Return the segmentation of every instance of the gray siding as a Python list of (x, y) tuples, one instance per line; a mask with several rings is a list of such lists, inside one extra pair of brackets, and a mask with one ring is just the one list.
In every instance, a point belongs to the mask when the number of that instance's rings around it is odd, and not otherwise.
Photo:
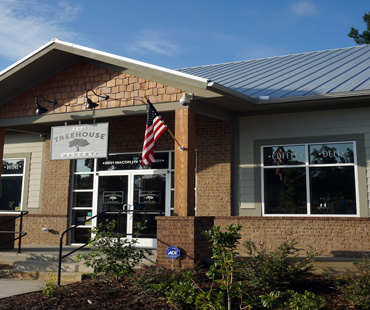
[(4, 158), (19, 157), (25, 157), (27, 162), (26, 164), (24, 198), (25, 205), (23, 206), (23, 210), (28, 210), (32, 213), (39, 213), (42, 184), (43, 152), (44, 144), (39, 135), (23, 134), (12, 134), (10, 135), (6, 135), (4, 149)]
[(357, 144), (358, 184), (360, 211), (360, 216), (369, 216), (370, 170), (370, 108), (359, 108), (357, 109), (341, 109), (326, 111), (313, 112), (291, 113), (245, 117), (240, 117), (240, 143), (239, 184), (239, 215), (245, 215), (258, 216), (262, 214), (261, 203), (261, 179), (259, 166), (260, 162), (260, 146), (265, 145), (297, 143), (329, 142), (354, 140)]

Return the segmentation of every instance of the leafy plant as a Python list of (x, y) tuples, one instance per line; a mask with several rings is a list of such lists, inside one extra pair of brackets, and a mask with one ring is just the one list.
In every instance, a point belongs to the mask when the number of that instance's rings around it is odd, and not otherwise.
[(270, 290), (284, 290), (291, 284), (310, 273), (313, 269), (312, 263), (317, 253), (312, 249), (307, 252), (305, 257), (298, 257), (297, 241), (293, 239), (282, 243), (275, 251), (268, 252), (264, 245), (262, 245), (258, 248), (253, 242), (248, 241), (244, 244), (247, 250), (248, 258), (246, 258), (242, 264), (242, 268), (241, 272), (249, 286)]
[(306, 291), (302, 294), (295, 292), (291, 290), (288, 290), (287, 293), (291, 296), (287, 302), (285, 304), (286, 307), (289, 307), (289, 309), (296, 310), (316, 310), (325, 309), (326, 305), (326, 301), (325, 298), (321, 297), (317, 297), (314, 293), (307, 291)]
[(134, 269), (147, 255), (151, 254), (151, 250), (145, 249), (141, 249), (136, 247), (138, 240), (133, 238), (134, 239), (121, 238), (120, 234), (114, 232), (115, 225), (115, 221), (111, 221), (103, 224), (102, 223), (92, 230), (94, 236), (89, 240), (89, 244), (93, 250), (86, 254), (80, 254), (76, 257), (80, 260), (83, 259), (85, 265), (94, 269), (94, 274), (100, 273), (113, 274), (117, 279), (121, 276), (133, 273)]
[[(226, 292), (227, 302), (227, 308), (231, 310), (231, 304), (232, 298), (240, 292), (234, 278), (236, 271), (235, 269), (236, 263), (235, 257), (237, 253), (236, 250), (241, 236), (240, 231), (242, 227), (241, 225), (236, 225), (232, 224), (227, 226), (225, 231), (222, 231), (219, 226), (215, 226), (204, 232), (206, 236), (211, 243), (212, 253), (212, 258), (214, 259), (214, 263), (210, 268), (207, 274), (208, 277), (218, 284), (220, 290), (215, 293), (213, 284), (209, 292), (202, 292), (197, 300), (199, 306), (203, 299), (206, 305), (213, 302), (219, 304), (221, 299), (223, 298), (224, 292)], [(209, 309), (206, 307), (201, 307), (201, 309)]]
[(53, 297), (57, 295), (58, 284), (57, 286), (55, 278), (51, 277), (45, 284), (45, 286), (42, 290), (42, 292), (46, 295), (50, 297)]
[(336, 279), (336, 286), (343, 294), (345, 299), (350, 302), (353, 306), (357, 307), (361, 307), (361, 309), (370, 309), (370, 257), (366, 256), (359, 262), (355, 263), (358, 272), (345, 274)]
[(279, 291), (273, 291), (268, 294), (259, 296), (261, 300), (263, 308), (272, 308), (276, 309), (277, 307), (280, 303), (280, 299), (282, 298), (283, 294)]
[(168, 303), (171, 307), (181, 306), (181, 309), (194, 309), (195, 302), (197, 294), (199, 293), (199, 289), (195, 285), (193, 278), (193, 274), (190, 270), (182, 272), (182, 279), (177, 280), (171, 283), (169, 290), (165, 291), (165, 295)]

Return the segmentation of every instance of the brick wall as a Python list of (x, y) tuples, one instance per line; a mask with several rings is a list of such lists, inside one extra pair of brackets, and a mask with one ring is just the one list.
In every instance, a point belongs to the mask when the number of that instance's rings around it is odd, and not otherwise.
[(317, 217), (312, 218), (298, 217), (219, 217), (215, 219), (215, 225), (223, 227), (232, 223), (243, 225), (241, 245), (248, 239), (257, 243), (265, 242), (268, 249), (273, 249), (291, 236), (297, 239), (299, 248), (306, 250), (311, 246), (317, 250), (322, 256), (337, 256), (358, 257), (370, 251), (370, 218), (351, 218), (327, 217), (323, 218)]
[[(210, 257), (211, 255), (209, 244), (205, 237), (205, 236), (200, 232), (213, 226), (214, 217), (157, 217), (157, 260), (158, 264), (167, 268), (172, 268), (172, 264), (175, 269), (184, 269), (194, 267), (194, 262), (201, 262)], [(165, 253), (167, 248), (173, 246), (179, 248), (181, 252), (180, 258), (175, 260), (168, 258)]]
[(198, 116), (196, 120), (196, 127), (197, 168), (197, 209), (196, 216), (224, 216), (231, 215), (231, 170), (232, 148), (232, 126), (231, 122), (223, 121), (207, 117), (200, 117)]
[(335, 217), (325, 218), (279, 217), (218, 217), (158, 218), (158, 238), (157, 255), (159, 264), (168, 268), (171, 268), (171, 260), (165, 257), (165, 249), (170, 246), (176, 246), (182, 249), (184, 256), (181, 261), (176, 262), (175, 268), (191, 268), (211, 257), (211, 251), (206, 249), (209, 245), (205, 238), (201, 239), (202, 231), (209, 229), (212, 225), (220, 226), (224, 229), (226, 225), (235, 224), (242, 225), (240, 245), (238, 250), (241, 254), (245, 253), (244, 243), (248, 240), (252, 241), (257, 245), (263, 244), (269, 251), (274, 250), (283, 242), (295, 238), (297, 242), (297, 246), (300, 250), (299, 254), (303, 255), (312, 247), (318, 252), (319, 256), (360, 257), (370, 253), (370, 218), (339, 218)]

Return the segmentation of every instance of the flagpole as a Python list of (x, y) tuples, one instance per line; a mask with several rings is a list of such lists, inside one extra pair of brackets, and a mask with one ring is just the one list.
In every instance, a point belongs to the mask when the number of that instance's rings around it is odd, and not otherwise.
[[(167, 130), (170, 134), (173, 139), (177, 144), (180, 151), (184, 151), (185, 149), (184, 147), (180, 145), (178, 141), (173, 134), (169, 128), (167, 128)], [(148, 103), (149, 102), (150, 102), (148, 98), (145, 96), (144, 96)]]

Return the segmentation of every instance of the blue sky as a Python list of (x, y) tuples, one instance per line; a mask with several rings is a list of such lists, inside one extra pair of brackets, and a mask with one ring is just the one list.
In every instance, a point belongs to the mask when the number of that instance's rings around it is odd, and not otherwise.
[(164, 0), (144, 0), (134, 1), (112, 0), (66, 0), (62, 1), (30, 0), (0, 0), (0, 71), (37, 49), (54, 38), (157, 65), (173, 69), (194, 66), (228, 62), (346, 47), (356, 45), (354, 41), (347, 36), (351, 26), (358, 28), (361, 32), (366, 29), (362, 16), (370, 11), (370, 4), (369, 0), (241, 0), (188, 0), (184, 1)]

